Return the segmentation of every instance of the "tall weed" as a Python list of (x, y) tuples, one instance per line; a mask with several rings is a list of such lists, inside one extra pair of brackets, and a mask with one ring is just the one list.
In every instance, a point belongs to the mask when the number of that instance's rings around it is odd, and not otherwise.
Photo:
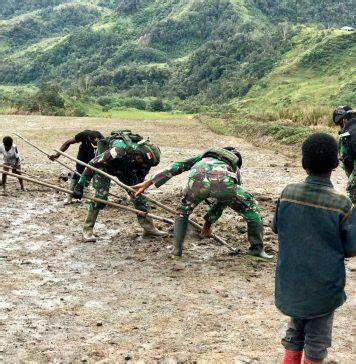
[(295, 123), (307, 126), (315, 126), (320, 125), (327, 126), (331, 125), (331, 108), (324, 106), (302, 106), (296, 105), (290, 107), (284, 108), (278, 111), (278, 118), (284, 120), (289, 120)]

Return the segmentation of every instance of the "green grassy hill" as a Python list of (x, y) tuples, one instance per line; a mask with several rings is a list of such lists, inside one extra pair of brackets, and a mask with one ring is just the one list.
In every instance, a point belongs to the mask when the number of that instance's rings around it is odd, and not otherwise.
[(311, 0), (296, 1), (252, 0), (42, 0), (27, 0), (22, 2), (6, 0), (0, 9), (0, 83), (6, 87), (0, 88), (0, 100), (8, 104), (35, 109), (34, 103), (27, 105), (25, 101), (30, 98), (35, 87), (47, 82), (58, 84), (65, 94), (64, 101), (73, 106), (74, 100), (80, 100), (81, 109), (85, 103), (97, 103), (107, 110), (134, 107), (141, 109), (168, 110), (174, 108), (190, 112), (216, 110), (227, 110), (258, 113), (319, 105), (328, 106), (351, 103), (355, 100), (355, 33), (348, 34), (331, 28), (339, 29), (343, 25), (354, 25), (354, 9), (352, 0), (337, 2), (330, 0), (315, 2)]
[(292, 45), (291, 49), (282, 55), (268, 74), (257, 82), (248, 92), (243, 99), (234, 99), (231, 103), (237, 108), (252, 110), (256, 112), (268, 109), (278, 109), (307, 105), (317, 105), (354, 104), (356, 93), (356, 68), (355, 64), (356, 46), (356, 34), (335, 30), (319, 30), (315, 28), (304, 27), (291, 41)]

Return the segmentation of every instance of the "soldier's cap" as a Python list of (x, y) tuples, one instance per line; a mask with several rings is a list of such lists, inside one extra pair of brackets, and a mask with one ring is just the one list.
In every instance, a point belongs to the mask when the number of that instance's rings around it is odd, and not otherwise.
[(342, 119), (351, 117), (356, 113), (355, 109), (354, 111), (350, 106), (340, 106), (336, 108), (333, 113), (333, 120), (335, 124), (339, 124)]

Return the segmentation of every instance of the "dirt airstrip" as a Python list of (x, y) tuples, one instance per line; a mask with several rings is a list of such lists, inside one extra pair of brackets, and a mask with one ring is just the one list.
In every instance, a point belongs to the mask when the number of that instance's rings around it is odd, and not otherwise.
[[(162, 239), (142, 239), (135, 216), (112, 208), (105, 209), (99, 216), (95, 231), (98, 237), (96, 244), (81, 242), (81, 228), (86, 215), (86, 202), (63, 206), (64, 195), (27, 182), (27, 192), (19, 193), (17, 180), (9, 179), (9, 196), (0, 196), (0, 355), (6, 363), (33, 362), (43, 363), (96, 362), (108, 363), (130, 361), (173, 363), (180, 362), (279, 363), (283, 351), (280, 342), (288, 320), (274, 307), (274, 263), (259, 262), (245, 255), (248, 246), (245, 223), (232, 211), (227, 210), (216, 226), (216, 232), (242, 252), (232, 257), (227, 249), (208, 239), (201, 239), (192, 231), (187, 239), (183, 258), (179, 263), (168, 259), (173, 237)], [(244, 186), (259, 201), (266, 229), (265, 243), (269, 252), (277, 252), (276, 238), (269, 228), (278, 194), (287, 183), (300, 181), (305, 178), (298, 157), (289, 157), (267, 148), (258, 148), (241, 139), (218, 135), (206, 130), (196, 120), (129, 121), (83, 118), (62, 118), (31, 116), (0, 116), (0, 137), (16, 131), (50, 152), (81, 130), (96, 129), (106, 134), (115, 129), (129, 128), (151, 138), (160, 145), (163, 155), (160, 167), (198, 153), (210, 146), (238, 145), (244, 158), (242, 173)], [(327, 363), (355, 364), (356, 260), (347, 261), (347, 286), (348, 302), (337, 311), (334, 328), (333, 343)], [(14, 139), (22, 155), (24, 170), (44, 180), (66, 187), (65, 183), (57, 177), (66, 174), (66, 170), (17, 138)], [(150, 195), (172, 207), (177, 206), (186, 178), (184, 174), (173, 179), (159, 190), (152, 189)], [(340, 169), (332, 176), (335, 187), (341, 191), (345, 188), (344, 172)], [(193, 215), (200, 222), (208, 206), (202, 205)], [(126, 202), (126, 195), (115, 185), (111, 191), (122, 196), (122, 203)], [(72, 146), (69, 151), (75, 157), (78, 146)], [(156, 214), (170, 216), (161, 210), (153, 209)]]

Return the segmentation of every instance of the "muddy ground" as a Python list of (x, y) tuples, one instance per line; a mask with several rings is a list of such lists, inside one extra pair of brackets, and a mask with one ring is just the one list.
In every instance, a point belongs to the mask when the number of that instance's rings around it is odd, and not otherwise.
[[(216, 227), (216, 232), (242, 251), (239, 255), (231, 256), (228, 250), (191, 232), (187, 239), (183, 261), (177, 262), (168, 259), (173, 238), (142, 239), (134, 216), (109, 208), (100, 213), (95, 232), (99, 236), (96, 243), (81, 242), (81, 231), (86, 212), (85, 202), (63, 207), (64, 195), (27, 182), (27, 193), (19, 193), (17, 180), (9, 179), (9, 196), (0, 196), (0, 355), (6, 363), (29, 362), (100, 362), (107, 363), (129, 361), (193, 362), (278, 363), (282, 354), (280, 339), (286, 327), (287, 320), (274, 306), (274, 263), (261, 263), (245, 255), (248, 247), (245, 224), (233, 211), (226, 211)], [(259, 201), (266, 228), (266, 245), (268, 251), (277, 253), (276, 238), (269, 228), (277, 196), (287, 183), (301, 181), (304, 177), (298, 157), (286, 156), (280, 151), (254, 147), (244, 140), (215, 134), (206, 130), (195, 120), (137, 121), (121, 121), (104, 119), (2, 116), (0, 120), (0, 137), (13, 131), (21, 134), (48, 151), (58, 148), (62, 142), (85, 128), (98, 129), (106, 133), (114, 129), (129, 128), (148, 136), (159, 144), (163, 152), (161, 167), (172, 161), (196, 154), (210, 146), (237, 145), (244, 156), (243, 181), (245, 186)], [(355, 363), (356, 262), (350, 260), (347, 264), (347, 284), (348, 302), (336, 313), (333, 344), (327, 363)], [(15, 139), (23, 158), (23, 169), (32, 174), (65, 187), (65, 182), (57, 180), (60, 174), (65, 175), (66, 170), (20, 140)], [(174, 207), (178, 204), (180, 192), (185, 182), (186, 174), (172, 180), (159, 190), (153, 189), (150, 195)], [(346, 185), (343, 172), (339, 169), (333, 177), (336, 188), (342, 191)], [(201, 206), (193, 216), (200, 221), (208, 206)], [(111, 191), (126, 196), (115, 185)], [(75, 156), (78, 147), (72, 146), (69, 152)], [(165, 212), (155, 209), (155, 213), (168, 216)]]

